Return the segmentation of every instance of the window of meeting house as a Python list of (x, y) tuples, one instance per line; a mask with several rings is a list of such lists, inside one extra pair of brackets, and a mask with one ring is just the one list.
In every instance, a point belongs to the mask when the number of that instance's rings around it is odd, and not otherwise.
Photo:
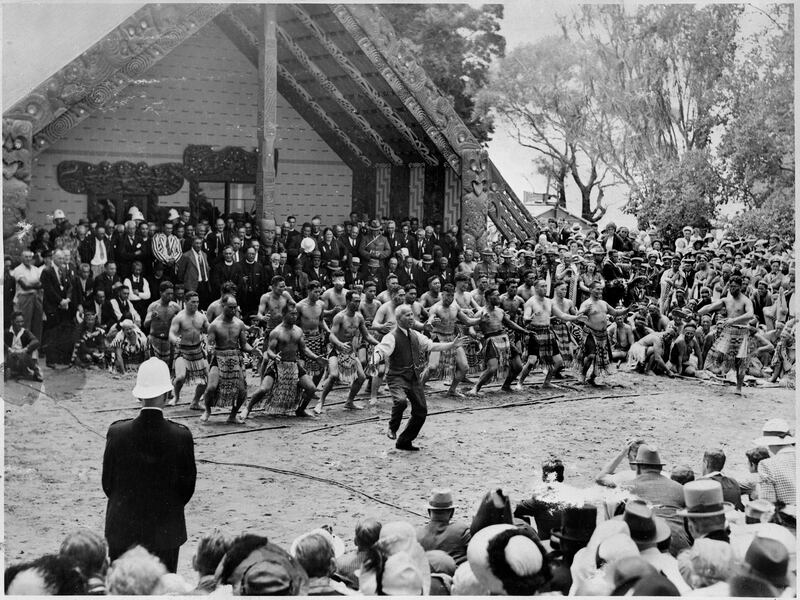
[(211, 182), (203, 182), (199, 191), (200, 199), (200, 218), (206, 218), (211, 222), (220, 215), (225, 214), (234, 218), (243, 217), (255, 209), (255, 186), (251, 183)]

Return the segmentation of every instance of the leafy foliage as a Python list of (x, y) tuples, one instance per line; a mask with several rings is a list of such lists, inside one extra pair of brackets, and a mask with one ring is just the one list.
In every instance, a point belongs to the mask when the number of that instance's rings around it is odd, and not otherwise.
[(474, 97), (487, 82), (491, 63), (494, 59), (503, 57), (505, 53), (505, 38), (499, 33), (503, 10), (502, 4), (474, 7), (464, 4), (381, 4), (380, 9), (393, 25), (399, 36), (404, 37), (415, 51), (417, 59), (437, 86), (452, 99), (455, 110), (480, 142), (488, 141), (494, 129), (493, 119), (488, 112), (476, 109)]

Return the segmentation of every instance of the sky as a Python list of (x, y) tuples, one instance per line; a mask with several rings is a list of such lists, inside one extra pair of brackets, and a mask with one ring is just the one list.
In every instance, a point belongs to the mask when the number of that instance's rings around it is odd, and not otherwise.
[[(140, 7), (142, 3), (118, 2), (91, 3), (79, 2), (11, 2), (0, 0), (2, 11), (2, 101), (5, 109), (70, 60), (85, 50), (122, 20)], [(558, 34), (557, 15), (577, 5), (574, 0), (514, 0), (505, 4), (501, 32), (507, 40), (507, 52), (520, 45), (534, 42), (549, 35)], [(519, 145), (508, 133), (502, 123), (498, 123), (493, 139), (488, 146), (490, 156), (520, 199), (525, 191), (546, 192), (547, 181), (534, 173), (533, 163), (536, 153)], [(625, 201), (625, 189), (612, 188), (606, 191), (606, 203), (610, 206), (600, 225), (612, 220), (618, 224), (635, 225), (635, 217), (621, 212)], [(580, 214), (580, 195), (574, 185), (567, 188), (568, 209)], [(757, 18), (756, 11), (749, 11)], [(630, 0), (622, 4), (634, 4)], [(477, 6), (481, 2), (469, 2)]]

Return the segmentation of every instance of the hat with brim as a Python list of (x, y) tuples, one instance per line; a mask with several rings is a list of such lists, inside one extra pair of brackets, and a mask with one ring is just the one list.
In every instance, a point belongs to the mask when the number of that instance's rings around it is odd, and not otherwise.
[[(142, 363), (137, 372), (136, 384), (132, 391), (132, 395), (139, 399), (149, 399), (156, 398), (173, 390), (168, 366), (165, 362), (157, 358), (153, 357)], [(124, 327), (127, 321), (123, 321)]]
[(429, 254), (423, 254), (422, 259), (422, 263), (427, 264), (431, 264), (434, 262), (432, 256)]
[(723, 501), (723, 491), (720, 483), (712, 479), (701, 479), (685, 483), (683, 489), (686, 508), (676, 511), (676, 515), (681, 517), (700, 518), (718, 516), (734, 510), (733, 504)]
[(759, 446), (771, 446), (794, 445), (795, 441), (794, 437), (790, 435), (789, 424), (783, 419), (770, 419), (764, 425), (762, 429), (762, 436), (752, 441)]
[(169, 209), (167, 220), (171, 221), (179, 219), (179, 215), (176, 209), (172, 208), (173, 209)]
[(511, 250), (505, 249), (501, 254), (501, 258), (513, 258), (514, 256), (513, 252)]
[(452, 492), (448, 489), (434, 489), (428, 499), (428, 509), (433, 510), (445, 510), (452, 509), (454, 505), (453, 506)]
[(636, 457), (634, 461), (631, 461), (631, 464), (662, 467), (666, 464), (661, 460), (658, 450), (656, 448), (643, 444), (638, 449)]
[(663, 518), (653, 515), (652, 510), (643, 500), (629, 500), (626, 505), (624, 514), (614, 517), (614, 519), (623, 521), (629, 526), (631, 539), (638, 544), (655, 544), (667, 540), (671, 534), (669, 526)]
[(605, 254), (605, 250), (601, 247), (595, 247), (590, 251), (595, 255), (603, 255)]
[(369, 230), (374, 232), (376, 231), (380, 231), (383, 229), (378, 221), (379, 220), (374, 219), (369, 222), (368, 227)]
[(310, 253), (315, 250), (316, 244), (313, 238), (308, 237), (301, 240), (301, 249), (306, 253)]
[(748, 573), (762, 578), (779, 587), (786, 587), (790, 585), (788, 577), (789, 555), (785, 545), (779, 541), (765, 537), (756, 536), (751, 543), (745, 555), (744, 565)]

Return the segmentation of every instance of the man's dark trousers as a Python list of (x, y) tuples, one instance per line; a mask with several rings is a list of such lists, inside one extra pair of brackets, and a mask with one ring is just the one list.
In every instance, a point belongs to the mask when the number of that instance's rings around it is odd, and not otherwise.
[(400, 426), (403, 414), (410, 401), (411, 407), (411, 415), (405, 428), (399, 435), (397, 439), (397, 446), (408, 446), (418, 435), (427, 417), (427, 406), (423, 388), (418, 378), (414, 376), (410, 379), (405, 376), (387, 376), (387, 382), (393, 403), (389, 426), (390, 431), (396, 432)]

